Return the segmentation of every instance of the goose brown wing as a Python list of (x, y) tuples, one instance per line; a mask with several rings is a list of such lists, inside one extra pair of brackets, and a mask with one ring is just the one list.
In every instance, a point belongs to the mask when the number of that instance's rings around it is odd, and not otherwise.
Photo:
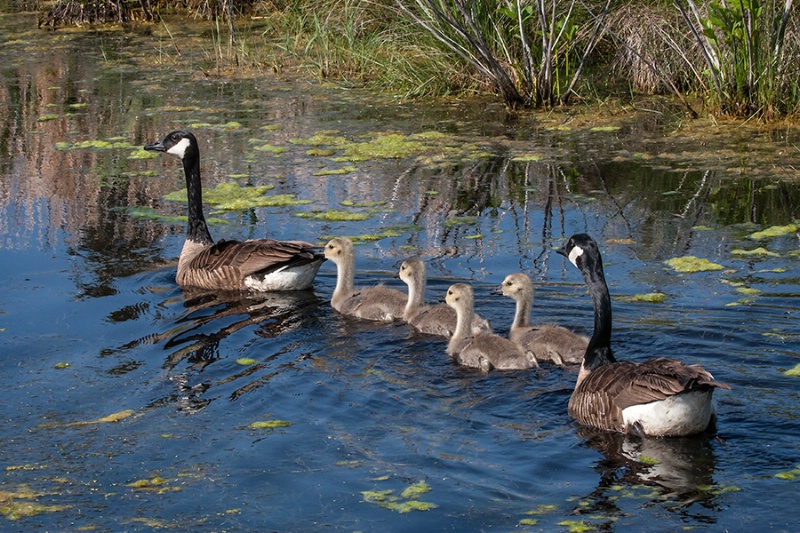
[(195, 270), (237, 272), (241, 279), (254, 275), (265, 275), (277, 269), (309, 263), (323, 258), (312, 244), (300, 241), (280, 241), (269, 239), (258, 239), (245, 241), (223, 240), (207, 248), (200, 253), (191, 261), (189, 268)]
[(569, 405), (570, 412), (577, 419), (587, 424), (597, 427), (612, 427), (622, 431), (623, 423), (622, 411), (630, 406), (658, 401), (683, 392), (695, 390), (706, 390), (711, 387), (730, 389), (728, 385), (714, 380), (711, 374), (698, 365), (688, 365), (672, 358), (657, 358), (641, 363), (623, 361), (606, 365), (594, 370), (577, 386)]

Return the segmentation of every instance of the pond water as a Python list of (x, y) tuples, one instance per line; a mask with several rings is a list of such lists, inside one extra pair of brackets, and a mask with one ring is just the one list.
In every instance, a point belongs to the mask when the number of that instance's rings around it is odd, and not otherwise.
[[(658, 110), (616, 109), (590, 121), (576, 112), (508, 117), (500, 106), (484, 101), (417, 103), (367, 95), (357, 89), (314, 85), (266, 70), (251, 77), (216, 77), (209, 37), (178, 26), (139, 33), (35, 30), (35, 14), (6, 12), (0, 16), (0, 235), (1, 443), (0, 530), (353, 531), (674, 531), (683, 529), (797, 531), (800, 452), (799, 377), (784, 373), (800, 363), (798, 246), (800, 139), (796, 130), (669, 123)], [(182, 245), (184, 204), (164, 197), (184, 187), (182, 172), (175, 158), (143, 158), (139, 148), (178, 126), (195, 131), (202, 145), (204, 184), (266, 185), (298, 202), (228, 210), (206, 206), (214, 238), (297, 238), (321, 243), (333, 235), (357, 236), (357, 283), (401, 285), (393, 276), (405, 256), (420, 256), (428, 264), (430, 301), (458, 280), (474, 285), (478, 311), (505, 335), (514, 310), (511, 301), (489, 293), (508, 273), (525, 270), (536, 284), (535, 318), (590, 333), (592, 306), (578, 271), (554, 252), (571, 233), (588, 232), (600, 242), (614, 304), (614, 344), (618, 358), (676, 357), (703, 365), (733, 389), (716, 393), (717, 433), (689, 439), (636, 440), (581, 428), (566, 415), (575, 372), (556, 368), (482, 374), (448, 361), (443, 340), (415, 333), (403, 324), (379, 325), (341, 317), (327, 303), (336, 281), (332, 263), (324, 264), (312, 292), (261, 296), (187, 291), (174, 285), (176, 259)], [(715, 262), (720, 270), (680, 274), (664, 261), (692, 255)], [(332, 220), (331, 209), (369, 216), (364, 220)], [(636, 295), (663, 293), (661, 303), (637, 302)]]

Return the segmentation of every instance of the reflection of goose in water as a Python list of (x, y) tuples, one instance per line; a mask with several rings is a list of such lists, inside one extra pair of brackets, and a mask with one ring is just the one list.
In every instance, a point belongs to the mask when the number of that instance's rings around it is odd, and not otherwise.
[(300, 241), (279, 241), (271, 239), (257, 239), (242, 241), (222, 240), (214, 244), (203, 214), (199, 146), (193, 134), (185, 131), (172, 131), (161, 141), (146, 145), (145, 150), (169, 153), (182, 160), (185, 174), (188, 199), (188, 221), (186, 238), (178, 263), (176, 281), (182, 287), (197, 287), (207, 289), (273, 291), (298, 290), (309, 289), (324, 259), (314, 245)]
[(712, 507), (719, 490), (714, 484), (715, 460), (712, 445), (712, 437), (705, 435), (672, 439), (649, 437), (640, 437), (585, 427), (578, 428), (578, 434), (583, 440), (586, 446), (602, 453), (604, 459), (597, 462), (595, 468), (601, 477), (593, 496), (605, 513), (609, 506), (616, 507), (623, 490), (634, 489), (643, 485), (659, 489), (651, 496), (653, 500), (673, 507), (682, 508), (699, 501), (706, 507)]
[[(257, 379), (245, 382), (230, 394), (231, 399), (264, 385), (269, 379), (308, 358), (310, 354), (293, 354), (294, 344), (291, 340), (301, 331), (314, 328), (315, 316), (321, 302), (312, 291), (295, 291), (256, 293), (239, 293), (223, 291), (206, 291), (198, 289), (183, 289), (177, 296), (163, 303), (162, 307), (174, 309), (178, 306), (184, 307), (183, 312), (162, 322), (167, 329), (129, 343), (118, 350), (123, 351), (146, 344), (162, 347), (168, 352), (163, 364), (167, 379), (175, 386), (171, 394), (151, 402), (150, 406), (177, 404), (184, 410), (194, 411), (205, 407), (210, 400), (204, 393), (209, 388), (231, 383), (251, 375), (258, 375)], [(255, 363), (237, 368), (235, 373), (210, 381), (202, 373), (207, 366), (221, 359), (221, 351), (226, 358), (246, 357), (242, 355), (230, 355), (230, 349), (220, 349), (220, 343), (246, 329), (253, 339), (246, 342), (245, 347), (252, 346), (260, 338), (276, 339), (275, 343), (269, 345), (269, 351), (252, 350), (245, 352)]]

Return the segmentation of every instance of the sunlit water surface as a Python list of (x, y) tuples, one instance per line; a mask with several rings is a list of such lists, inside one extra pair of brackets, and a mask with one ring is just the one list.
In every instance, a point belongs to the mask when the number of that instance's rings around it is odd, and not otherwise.
[[(541, 531), (626, 530), (797, 531), (797, 485), (788, 473), (799, 465), (798, 378), (783, 374), (799, 362), (797, 234), (753, 240), (752, 232), (795, 222), (798, 204), (798, 132), (740, 133), (684, 141), (652, 118), (606, 117), (609, 128), (551, 129), (536, 116), (506, 117), (502, 108), (485, 102), (434, 105), (374, 98), (356, 90), (315, 86), (265, 72), (252, 79), (216, 79), (207, 41), (172, 28), (183, 54), (178, 57), (165, 34), (37, 32), (32, 15), (3, 15), (0, 88), (0, 313), (2, 417), (0, 428), (0, 529), (236, 531)], [(176, 127), (192, 128), (201, 140), (205, 187), (233, 181), (243, 185), (275, 185), (267, 194), (294, 194), (308, 204), (210, 213), (228, 223), (211, 226), (215, 238), (278, 237), (322, 242), (331, 235), (388, 235), (358, 246), (357, 283), (401, 285), (393, 276), (403, 258), (417, 254), (429, 264), (429, 300), (439, 300), (450, 283), (466, 280), (475, 287), (478, 310), (504, 335), (514, 310), (510, 301), (489, 293), (508, 273), (524, 269), (536, 283), (535, 317), (591, 333), (592, 306), (577, 270), (553, 251), (572, 233), (588, 231), (600, 242), (614, 303), (614, 345), (619, 358), (674, 356), (703, 365), (734, 389), (716, 393), (719, 421), (716, 434), (699, 438), (643, 441), (585, 430), (570, 420), (565, 411), (576, 372), (555, 368), (484, 375), (448, 361), (444, 340), (417, 334), (403, 324), (379, 325), (341, 317), (327, 304), (336, 279), (332, 264), (324, 264), (313, 292), (260, 296), (183, 291), (174, 284), (175, 261), (183, 241), (183, 205), (163, 198), (184, 185), (175, 159), (137, 159), (137, 148)], [(295, 142), (325, 133), (364, 143), (386, 133), (411, 134), (445, 133), (441, 147), (394, 158), (335, 162), (342, 149)], [(724, 266), (722, 271), (679, 275), (664, 260), (693, 254)], [(366, 221), (308, 220), (295, 215), (333, 209), (372, 214)], [(621, 297), (659, 292), (667, 296), (661, 304), (633, 303)], [(76, 143), (100, 140), (121, 145), (78, 148)], [(448, 225), (447, 216), (476, 217)], [(319, 173), (355, 166), (344, 174)]]

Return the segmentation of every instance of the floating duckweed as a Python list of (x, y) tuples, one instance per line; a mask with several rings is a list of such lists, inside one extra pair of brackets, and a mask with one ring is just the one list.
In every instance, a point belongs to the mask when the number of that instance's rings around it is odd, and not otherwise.
[(445, 219), (445, 225), (449, 227), (456, 225), (475, 225), (478, 221), (478, 217), (474, 216), (455, 216)]
[(596, 529), (593, 525), (585, 523), (584, 521), (566, 520), (557, 523), (558, 525), (568, 527), (569, 533), (582, 533), (588, 531), (594, 530)]
[(293, 138), (288, 141), (293, 144), (313, 146), (327, 145), (332, 146), (340, 146), (350, 143), (345, 137), (325, 134), (317, 134), (307, 138)]
[(512, 161), (521, 162), (534, 162), (542, 160), (542, 156), (537, 154), (528, 154), (526, 155), (516, 156), (511, 159)]
[(430, 486), (424, 481), (420, 481), (417, 483), (413, 484), (402, 491), (401, 498), (410, 499), (418, 499), (421, 495), (431, 491)]
[(135, 414), (135, 411), (132, 409), (127, 409), (98, 419), (98, 422), (103, 423), (108, 423), (117, 422), (125, 419)]
[(349, 461), (338, 461), (334, 464), (337, 466), (342, 466), (350, 468), (355, 468), (360, 466), (364, 463), (361, 461), (355, 460), (351, 460)]
[(791, 376), (795, 376), (800, 377), (800, 364), (799, 362), (796, 366), (790, 369), (783, 372), (784, 375)]
[(756, 270), (755, 273), (782, 273), (787, 272), (788, 269), (784, 267), (774, 267), (776, 268), (762, 269)]
[(740, 287), (736, 289), (736, 291), (744, 295), (749, 296), (754, 296), (762, 293), (762, 291), (758, 289), (746, 287)]
[(800, 465), (791, 470), (777, 473), (775, 476), (776, 478), (789, 481), (793, 481), (800, 477)]
[(608, 244), (612, 244), (629, 245), (635, 244), (636, 241), (632, 240), (634, 239), (627, 238), (613, 238), (606, 241)]
[[(144, 218), (172, 224), (177, 224), (186, 223), (189, 218), (185, 215), (172, 216), (170, 215), (161, 215), (154, 210), (149, 208), (139, 207), (134, 208), (129, 208), (128, 212), (132, 217)], [(206, 223), (213, 225), (226, 225), (229, 223), (226, 220), (215, 217), (206, 217)]]
[(139, 149), (131, 152), (127, 157), (127, 159), (132, 160), (140, 160), (158, 158), (158, 152), (150, 152), (143, 149)]
[(258, 146), (254, 147), (254, 150), (266, 152), (270, 152), (275, 154), (279, 154), (288, 151), (288, 148), (284, 147), (275, 146), (271, 144), (265, 144)]
[(437, 196), (441, 193), (439, 191), (433, 190), (429, 190), (424, 192), (424, 194), (428, 196)]
[(723, 270), (723, 266), (712, 262), (706, 259), (695, 257), (697, 256), (682, 256), (684, 257), (673, 258), (664, 262), (676, 271), (682, 273), (695, 273), (697, 272)]
[(38, 117), (37, 122), (45, 122), (55, 120), (61, 117), (57, 114), (45, 114)]
[(519, 521), (519, 525), (527, 525), (532, 526), (538, 524), (539, 520), (537, 519), (526, 518)]
[(360, 202), (354, 202), (351, 200), (345, 200), (341, 202), (341, 205), (348, 207), (375, 207), (384, 205), (388, 202), (386, 201)]
[(400, 497), (393, 496), (394, 490), (372, 491), (362, 491), (362, 496), (365, 502), (370, 503), (374, 503), (384, 508), (401, 513), (407, 513), (413, 511), (425, 511), (439, 507), (437, 505), (429, 502), (420, 501), (417, 499), (420, 495), (430, 491), (430, 487), (423, 481), (410, 486), (403, 491)]
[(359, 169), (354, 166), (350, 165), (337, 169), (326, 169), (318, 171), (312, 174), (315, 176), (338, 175), (342, 175), (350, 173)]
[(597, 126), (590, 128), (590, 131), (595, 132), (613, 132), (618, 131), (622, 128), (619, 126), (614, 126), (611, 125), (607, 126)]
[(213, 124), (206, 122), (195, 122), (197, 123), (193, 123), (188, 126), (192, 129), (210, 128), (213, 127)]
[(763, 247), (759, 247), (751, 250), (737, 249), (730, 250), (733, 255), (753, 256), (756, 255), (760, 255), (778, 257), (781, 255), (777, 253), (769, 251)]
[(477, 234), (464, 236), (465, 239), (478, 240), (483, 239), (484, 235), (479, 233)]
[(282, 420), (268, 420), (264, 421), (257, 421), (252, 423), (247, 426), (251, 429), (259, 430), (268, 429), (273, 429), (283, 427), (288, 427), (292, 425), (291, 422), (286, 421)]
[(663, 303), (667, 296), (666, 294), (659, 292), (654, 293), (638, 294), (634, 295), (624, 296), (619, 297), (620, 301), (631, 303)]
[(340, 210), (330, 210), (323, 212), (319, 212), (315, 211), (310, 213), (295, 213), (294, 216), (309, 219), (331, 221), (361, 221), (369, 219), (371, 215), (368, 213), (356, 213)]
[[(702, 492), (705, 492), (714, 495), (720, 495), (725, 493), (734, 492), (740, 492), (741, 488), (732, 485), (716, 484), (714, 485), (701, 485), (697, 486), (697, 489)], [(800, 469), (796, 469), (799, 473), (800, 473)]]
[(764, 230), (752, 233), (749, 237), (751, 239), (758, 240), (767, 238), (783, 236), (800, 230), (800, 225), (793, 224), (782, 226), (773, 226)]
[(656, 465), (661, 463), (661, 461), (653, 457), (645, 455), (639, 455), (637, 459), (640, 463), (648, 465)]
[(380, 134), (369, 142), (352, 144), (346, 147), (346, 154), (350, 156), (363, 156), (375, 159), (384, 159), (401, 158), (422, 153), (428, 149), (428, 146), (421, 142), (409, 139), (407, 136), (399, 134)]
[(422, 132), (409, 135), (409, 138), (415, 139), (430, 140), (441, 140), (449, 137), (445, 134), (440, 132), (434, 131), (428, 131), (426, 132)]
[(28, 517), (36, 516), (45, 513), (60, 512), (71, 508), (71, 506), (65, 505), (46, 505), (31, 501), (19, 501), (15, 498), (35, 498), (41, 496), (22, 496), (17, 493), (13, 493), (5, 491), (0, 491), (0, 513), (8, 520), (15, 521)]
[(369, 157), (363, 156), (349, 155), (351, 156), (340, 156), (333, 158), (332, 157), (332, 161), (337, 162), (343, 162), (354, 163), (368, 161), (371, 159)]
[(243, 366), (249, 366), (257, 363), (257, 361), (251, 358), (238, 358), (237, 360), (236, 358), (236, 363)]
[[(215, 208), (223, 210), (240, 210), (261, 207), (269, 207), (304, 204), (311, 202), (295, 200), (295, 196), (290, 194), (285, 195), (267, 196), (263, 194), (267, 191), (273, 189), (275, 185), (249, 186), (242, 187), (236, 181), (235, 182), (221, 183), (212, 189), (204, 190), (204, 201)], [(185, 188), (168, 194), (164, 198), (171, 201), (187, 202), (187, 192)]]
[(325, 149), (313, 148), (315, 149), (310, 149), (306, 151), (306, 155), (314, 157), (323, 156), (330, 156), (335, 154), (337, 150), (329, 149)]
[(220, 126), (225, 129), (237, 129), (242, 127), (242, 123), (235, 121), (230, 121)]
[(70, 143), (61, 141), (62, 142), (56, 142), (55, 145), (56, 150), (66, 150), (70, 149), (72, 145)]
[(533, 510), (527, 512), (524, 514), (531, 515), (540, 515), (554, 512), (557, 508), (556, 505), (550, 504), (541, 504), (536, 506)]
[(56, 369), (65, 369), (70, 367), (70, 364), (66, 362), (59, 362), (54, 365), (55, 370)]
[(696, 225), (698, 226), (693, 226), (692, 229), (696, 231), (713, 231), (713, 228), (708, 226), (702, 225)]
[(261, 129), (268, 131), (276, 131), (284, 129), (282, 124), (273, 124), (271, 125), (266, 125), (261, 127)]

